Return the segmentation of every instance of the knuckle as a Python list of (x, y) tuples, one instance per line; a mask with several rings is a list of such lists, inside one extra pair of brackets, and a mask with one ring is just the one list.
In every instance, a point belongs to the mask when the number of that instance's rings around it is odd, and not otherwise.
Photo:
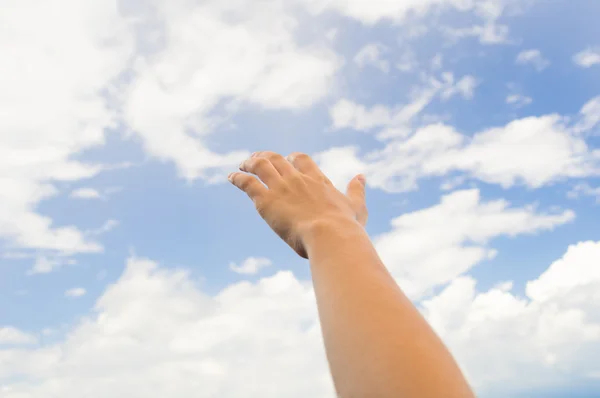
[(297, 153), (294, 158), (299, 161), (306, 161), (311, 159), (309, 155), (305, 153)]
[(274, 152), (269, 152), (266, 157), (270, 160), (275, 161), (279, 161), (283, 160), (283, 156), (278, 153)]
[(269, 162), (270, 161), (265, 158), (254, 158), (251, 167), (252, 170), (260, 170), (265, 168)]
[(301, 174), (292, 174), (287, 178), (289, 185), (293, 186), (297, 186), (303, 184), (304, 184), (304, 180)]
[(287, 157), (288, 161), (292, 162), (293, 163), (298, 160), (303, 160), (303, 158), (309, 156), (304, 153), (298, 152), (293, 152)]

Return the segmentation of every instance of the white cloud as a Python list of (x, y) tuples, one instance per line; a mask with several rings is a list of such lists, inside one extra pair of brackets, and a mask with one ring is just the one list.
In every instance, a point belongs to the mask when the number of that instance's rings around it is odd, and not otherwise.
[(47, 274), (55, 271), (66, 265), (76, 265), (76, 260), (67, 256), (66, 256), (37, 255), (33, 267), (28, 271), (27, 275)]
[(515, 2), (511, 3), (503, 0), (488, 0), (484, 1), (474, 1), (476, 2), (467, 1), (463, 3), (466, 6), (472, 6), (474, 12), (483, 22), (472, 26), (459, 28), (453, 27), (442, 26), (442, 30), (446, 35), (454, 40), (467, 37), (477, 37), (480, 43), (486, 45), (493, 45), (506, 44), (510, 43), (508, 26), (498, 23), (498, 21), (506, 11), (510, 5), (522, 6), (521, 2)]
[[(570, 293), (581, 293), (585, 295), (592, 293), (592, 297), (600, 298), (600, 290), (593, 288), (600, 283), (600, 267), (597, 266), (600, 259), (600, 242), (592, 242), (590, 241), (577, 244), (570, 247), (564, 257), (554, 263), (537, 279), (526, 284), (526, 292), (528, 297), (538, 302), (549, 302), (557, 298), (563, 298)], [(600, 330), (598, 330), (598, 337), (600, 340)], [(596, 313), (595, 318), (600, 319)]]
[(70, 195), (71, 198), (80, 199), (98, 199), (102, 198), (102, 196), (98, 190), (91, 188), (80, 188), (71, 192)]
[(344, 193), (347, 185), (353, 177), (360, 173), (364, 173), (369, 167), (365, 161), (361, 160), (358, 154), (359, 148), (356, 146), (341, 147), (333, 148), (325, 152), (319, 153), (313, 156), (314, 159), (336, 187)]
[(520, 208), (512, 207), (505, 200), (483, 201), (477, 189), (454, 192), (443, 197), (440, 203), (436, 206), (400, 216), (391, 221), (392, 230), (374, 238), (376, 247), (384, 262), (410, 297), (416, 299), (428, 293), (434, 287), (445, 284), (465, 273), (477, 264), (495, 256), (496, 252), (488, 243), (496, 237), (529, 234), (552, 229), (574, 219), (574, 213), (570, 211), (547, 213), (539, 212), (533, 205)]
[(457, 278), (439, 295), (423, 303), (424, 314), (453, 350), (479, 391), (499, 393), (508, 390), (530, 390), (572, 384), (573, 380), (579, 380), (589, 378), (600, 370), (596, 359), (600, 353), (600, 295), (600, 275), (597, 265), (600, 260), (600, 242), (584, 242), (570, 247), (564, 257), (554, 263), (538, 278), (527, 283), (526, 298), (511, 292), (510, 283), (478, 294), (475, 289), (476, 281), (469, 277)]
[[(416, 0), (366, 2), (362, 0), (336, 0), (325, 2), (314, 0), (299, 0), (306, 4), (313, 13), (321, 13), (328, 10), (337, 12), (343, 15), (357, 20), (365, 24), (372, 25), (383, 20), (402, 22), (409, 16), (422, 16), (435, 9), (446, 9), (464, 11), (472, 11), (476, 9), (478, 12), (481, 7), (478, 5), (474, 8), (474, 2), (467, 0)], [(484, 17), (483, 13), (478, 13), (479, 16)]]
[(475, 88), (481, 83), (473, 76), (468, 75), (463, 77), (458, 81), (454, 83), (454, 76), (450, 73), (446, 73), (445, 76), (449, 85), (441, 94), (442, 99), (447, 100), (458, 94), (462, 95), (466, 99), (472, 99), (474, 95)]
[[(202, 139), (241, 105), (250, 104), (269, 109), (296, 109), (309, 107), (327, 94), (341, 61), (322, 39), (300, 45), (295, 41), (299, 26), (293, 5), (274, 0), (259, 9), (247, 2), (224, 3), (214, 0), (203, 3), (159, 0), (151, 6), (136, 0), (122, 4), (97, 0), (85, 1), (63, 0), (58, 4), (32, 0), (4, 3), (0, 23), (0, 46), (6, 49), (0, 71), (0, 185), (0, 237), (17, 248), (52, 250), (64, 253), (99, 252), (102, 246), (84, 236), (75, 226), (54, 226), (51, 219), (34, 211), (39, 202), (58, 193), (54, 181), (75, 181), (92, 177), (107, 167), (77, 162), (75, 155), (104, 143), (104, 129), (120, 126), (131, 135), (135, 134), (148, 154), (161, 160), (174, 162), (183, 176), (190, 179), (201, 177), (212, 183), (249, 153), (243, 150), (222, 154), (211, 151)], [(98, 198), (97, 194), (89, 190), (74, 193), (75, 197)], [(218, 106), (225, 114), (214, 114)]]
[(578, 198), (581, 196), (591, 196), (596, 198), (596, 202), (600, 204), (600, 187), (595, 188), (584, 182), (585, 183), (580, 183), (574, 186), (567, 194), (568, 197), (574, 199)]
[(112, 230), (121, 224), (118, 220), (110, 219), (105, 222), (101, 227), (86, 232), (86, 233), (89, 237), (89, 235), (95, 236), (104, 234)]
[(57, 193), (53, 181), (72, 181), (90, 177), (101, 171), (102, 167), (82, 163), (72, 159), (72, 155), (86, 149), (104, 143), (103, 129), (114, 124), (114, 116), (101, 92), (120, 74), (130, 55), (131, 43), (123, 33), (126, 29), (123, 19), (119, 15), (115, 3), (100, 1), (79, 2), (72, 0), (63, 0), (60, 6), (41, 1), (25, 0), (3, 4), (0, 20), (0, 46), (4, 49), (0, 75), (0, 183), (0, 238), (8, 240), (15, 247), (72, 252), (99, 252), (102, 248), (98, 243), (87, 240), (75, 226), (54, 226), (52, 220), (36, 212), (35, 208), (40, 201)]
[(517, 108), (521, 108), (526, 106), (532, 103), (533, 102), (532, 98), (524, 95), (518, 94), (512, 94), (508, 96), (507, 95), (506, 102), (507, 104), (512, 105)]
[(355, 56), (353, 60), (356, 65), (360, 68), (364, 68), (367, 66), (372, 66), (380, 70), (385, 73), (388, 73), (390, 69), (390, 65), (388, 61), (382, 58), (383, 54), (388, 50), (385, 46), (379, 43), (369, 43), (359, 50)]
[(330, 114), (333, 124), (333, 129), (351, 128), (360, 131), (366, 131), (392, 123), (392, 119), (394, 118), (393, 111), (384, 105), (376, 105), (368, 109), (363, 105), (357, 104), (347, 99), (340, 99), (330, 110)]
[[(429, 125), (419, 129), (408, 138), (398, 137), (387, 142), (384, 149), (367, 153), (361, 157), (351, 148), (335, 148), (315, 156), (322, 164), (324, 171), (338, 187), (349, 176), (338, 167), (333, 169), (327, 168), (342, 160), (361, 167), (360, 171), (367, 174), (369, 186), (392, 192), (416, 190), (418, 179), (444, 176), (453, 172), (459, 172), (473, 178), (507, 188), (518, 184), (536, 188), (569, 178), (581, 178), (600, 174), (600, 151), (590, 148), (580, 133), (594, 125), (593, 113), (583, 113), (587, 106), (582, 109), (580, 117), (586, 123), (580, 122), (574, 126), (567, 126), (565, 118), (555, 114), (517, 119), (504, 126), (492, 128), (479, 132), (471, 137), (459, 133), (449, 126), (442, 124)], [(530, 156), (533, 150), (537, 156)], [(345, 159), (337, 159), (342, 154)]]
[(600, 126), (600, 96), (599, 96), (592, 99), (585, 104), (582, 108), (580, 114), (580, 119), (578, 123), (575, 128), (577, 132), (584, 132), (593, 131), (596, 127)]
[(588, 48), (580, 52), (573, 56), (573, 62), (579, 66), (584, 68), (588, 68), (600, 64), (600, 48)]
[(245, 260), (242, 264), (238, 266), (232, 262), (230, 265), (230, 269), (236, 273), (246, 275), (252, 275), (257, 274), (261, 270), (272, 265), (271, 259), (263, 258), (250, 257)]
[[(325, 358), (311, 283), (297, 280), (290, 272), (282, 272), (254, 283), (244, 282), (231, 285), (212, 297), (202, 292), (185, 271), (160, 268), (150, 260), (129, 259), (125, 272), (97, 301), (93, 312), (67, 332), (64, 340), (41, 347), (0, 350), (0, 382), (4, 398), (30, 398), (43, 396), (80, 397), (83, 392), (90, 398), (112, 396), (146, 397), (152, 395), (180, 398), (199, 397), (313, 397), (328, 398), (335, 396)], [(588, 242), (572, 246), (564, 257), (527, 285), (527, 298), (511, 293), (512, 283), (503, 283), (482, 294), (475, 290), (475, 281), (469, 277), (456, 278), (438, 295), (422, 303), (423, 313), (448, 344), (480, 393), (503, 390), (566, 384), (574, 378), (599, 372), (596, 359), (600, 353), (600, 296), (600, 277), (595, 266), (600, 258), (600, 242)], [(472, 223), (475, 232), (462, 229), (464, 234), (484, 239), (498, 231), (489, 217), (494, 213), (490, 202), (478, 205), (487, 209), (485, 227)], [(511, 215), (528, 213), (527, 209), (506, 209)], [(519, 221), (515, 230), (529, 229)]]
[(37, 338), (30, 334), (24, 332), (16, 328), (10, 326), (6, 327), (0, 327), (0, 347), (4, 346), (23, 345), (37, 344)]
[[(205, 145), (204, 137), (245, 104), (271, 109), (305, 109), (328, 95), (342, 60), (332, 51), (330, 41), (320, 38), (300, 44), (296, 38), (302, 25), (295, 8), (300, 5), (316, 15), (331, 10), (369, 24), (388, 18), (398, 22), (411, 13), (422, 15), (437, 7), (476, 12), (481, 18), (497, 18), (502, 9), (486, 6), (489, 10), (461, 0), (441, 0), (377, 3), (367, 5), (360, 1), (336, 1), (325, 4), (311, 0), (298, 0), (292, 3), (273, 0), (258, 9), (248, 2), (225, 3), (213, 0), (202, 3), (158, 0), (151, 7), (136, 0), (120, 5), (114, 2), (61, 0), (60, 7), (35, 0), (6, 3), (1, 18), (0, 46), (7, 49), (0, 79), (0, 108), (5, 111), (0, 121), (0, 204), (0, 237), (17, 247), (58, 251), (63, 253), (98, 252), (103, 248), (74, 226), (55, 226), (51, 219), (34, 211), (40, 201), (57, 194), (53, 181), (76, 181), (94, 176), (104, 168), (73, 160), (75, 154), (104, 143), (104, 129), (122, 125), (129, 135), (137, 136), (146, 152), (159, 160), (175, 162), (182, 177), (204, 178), (209, 182), (222, 181), (226, 170), (248, 155), (244, 150), (216, 154)], [(408, 118), (428, 101), (425, 92), (402, 116)], [(97, 197), (96, 193), (79, 191), (74, 197)], [(404, 127), (392, 126), (389, 134), (399, 134)]]
[(224, 179), (227, 170), (249, 155), (245, 150), (223, 154), (212, 153), (203, 143), (202, 137), (211, 132), (227, 116), (213, 113), (218, 106), (230, 113), (246, 103), (268, 109), (300, 109), (309, 107), (328, 94), (335, 73), (341, 62), (329, 47), (330, 43), (321, 40), (300, 45), (294, 40), (299, 22), (291, 4), (270, 0), (267, 6), (257, 8), (250, 2), (223, 2), (214, 0), (203, 3), (158, 1), (154, 10), (134, 9), (134, 16), (149, 24), (140, 26), (136, 33), (140, 40), (152, 33), (166, 44), (158, 51), (141, 54), (135, 69), (135, 76), (124, 97), (124, 118), (131, 130), (141, 138), (146, 151), (159, 159), (175, 162), (182, 176), (190, 178)]
[(452, 73), (446, 72), (441, 75), (440, 79), (431, 77), (427, 79), (425, 85), (414, 91), (408, 104), (397, 106), (392, 108), (386, 105), (380, 104), (375, 105), (370, 108), (347, 99), (340, 99), (330, 110), (330, 116), (332, 120), (332, 126), (334, 130), (349, 128), (360, 131), (368, 131), (379, 128), (383, 128), (378, 134), (378, 138), (384, 139), (399, 136), (407, 136), (410, 132), (411, 122), (429, 105), (438, 94), (442, 99), (447, 100), (454, 96), (459, 94), (466, 98), (472, 98), (474, 90), (478, 83), (474, 77), (469, 75), (463, 77), (457, 81)]
[(550, 61), (545, 58), (542, 54), (540, 50), (536, 49), (532, 49), (528, 50), (525, 50), (519, 53), (516, 59), (516, 63), (520, 65), (532, 65), (536, 70), (541, 71), (548, 67), (550, 65)]
[(0, 385), (4, 385), (3, 398), (22, 398), (48, 396), (79, 397), (83, 394), (90, 398), (112, 396), (126, 396), (134, 398), (161, 396), (176, 398), (205, 397), (291, 398), (318, 397), (325, 398), (335, 396), (325, 359), (313, 292), (310, 283), (298, 281), (290, 272), (282, 272), (254, 283), (244, 282), (231, 285), (212, 297), (201, 292), (185, 271), (160, 269), (154, 262), (141, 259), (129, 259), (124, 275), (98, 299), (94, 311), (71, 330), (63, 342), (29, 350), (0, 350)]
[(73, 288), (66, 291), (65, 292), (65, 297), (74, 298), (82, 297), (83, 296), (87, 293), (86, 289), (82, 288)]
[(29, 272), (30, 275), (39, 274), (45, 274), (50, 273), (63, 265), (65, 260), (56, 258), (49, 258), (45, 256), (38, 256), (35, 261), (33, 268)]
[(494, 23), (490, 23), (485, 25), (475, 25), (470, 27), (462, 28), (443, 27), (442, 30), (446, 36), (455, 40), (470, 37), (478, 37), (481, 44), (491, 45), (506, 44), (510, 42), (508, 37), (509, 35), (509, 31), (507, 26)]

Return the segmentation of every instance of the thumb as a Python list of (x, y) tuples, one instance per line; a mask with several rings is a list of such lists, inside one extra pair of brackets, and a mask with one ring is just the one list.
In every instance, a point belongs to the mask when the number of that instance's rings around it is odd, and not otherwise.
[(356, 213), (356, 218), (363, 226), (366, 225), (368, 217), (368, 211), (366, 205), (366, 177), (361, 174), (352, 179), (348, 185), (346, 196), (351, 200), (352, 206)]

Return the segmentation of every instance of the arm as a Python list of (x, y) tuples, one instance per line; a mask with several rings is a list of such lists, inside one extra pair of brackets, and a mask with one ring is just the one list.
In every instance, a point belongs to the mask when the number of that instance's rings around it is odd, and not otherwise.
[(312, 230), (306, 241), (327, 354), (336, 388), (340, 397), (372, 397), (465, 398), (474, 396), (449, 352), (415, 307), (399, 288), (380, 260), (364, 229), (356, 224), (336, 222), (325, 222)]
[(398, 397), (423, 398), (473, 398), (473, 394), (450, 353), (415, 307), (397, 285), (380, 260), (363, 226), (367, 217), (364, 195), (364, 180), (353, 178), (346, 195), (335, 189), (310, 158), (301, 154), (294, 154), (287, 160), (273, 152), (260, 152), (241, 164), (240, 169), (257, 176), (265, 183), (266, 187), (250, 174), (232, 173), (230, 181), (248, 194), (266, 223), (300, 255), (309, 258), (327, 355), (337, 392), (341, 398), (394, 398)]

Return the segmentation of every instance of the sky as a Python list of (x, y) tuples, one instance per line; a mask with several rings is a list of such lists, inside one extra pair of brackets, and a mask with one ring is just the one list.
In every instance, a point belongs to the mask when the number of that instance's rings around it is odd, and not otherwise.
[(600, 397), (600, 30), (600, 3), (592, 0), (260, 0), (55, 0), (3, 0), (0, 18), (0, 398), (194, 397), (331, 398), (335, 396), (326, 361), (308, 264), (281, 242), (255, 212), (251, 202), (225, 179), (254, 150), (310, 153), (340, 190), (355, 174), (365, 173), (370, 220), (367, 229), (381, 257), (396, 280), (449, 347), (480, 397)]

